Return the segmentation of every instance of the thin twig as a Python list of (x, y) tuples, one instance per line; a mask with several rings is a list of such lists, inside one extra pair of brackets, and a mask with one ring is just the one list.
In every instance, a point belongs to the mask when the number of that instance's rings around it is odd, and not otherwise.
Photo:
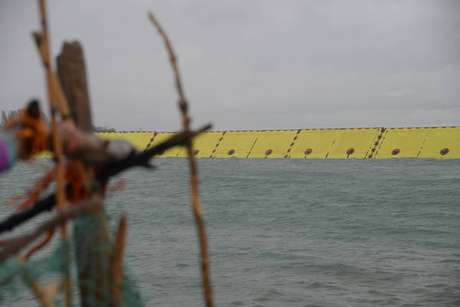
[[(54, 307), (55, 305), (52, 301), (52, 300), (46, 293), (42, 287), (36, 282), (35, 281), (31, 281), (30, 283), (30, 287), (34, 295), (39, 303), (44, 307)], [(24, 279), (27, 277), (23, 277)]]
[[(50, 41), (48, 31), (48, 26), (46, 10), (46, 0), (39, 0), (41, 31), (40, 35), (35, 36), (42, 59), (43, 64), (45, 71), (47, 83), (47, 91), (50, 110), (52, 132), (53, 150), (57, 161), (56, 172), (56, 201), (57, 205), (60, 210), (64, 209), (66, 204), (65, 185), (65, 175), (63, 151), (63, 144), (59, 132), (56, 111), (60, 110), (61, 116), (64, 120), (69, 119), (69, 108), (58, 82), (56, 75), (52, 69), (50, 51)], [(65, 299), (66, 307), (72, 307), (72, 283), (70, 273), (70, 267), (66, 265), (66, 270), (63, 282), (64, 282)], [(67, 226), (65, 223), (61, 225), (60, 229), (63, 240), (68, 240), (68, 233)], [(70, 257), (70, 251), (66, 256), (66, 264), (68, 264)]]
[[(201, 262), (201, 269), (203, 288), (203, 293), (206, 306), (211, 307), (213, 306), (213, 296), (210, 278), (209, 265), (207, 236), (201, 210), (198, 179), (198, 171), (196, 162), (194, 156), (193, 144), (191, 140), (188, 140), (186, 146), (190, 171), (190, 177), (192, 200), (192, 208), (198, 234), (200, 248)], [(174, 75), (175, 81), (175, 85), (178, 95), (178, 107), (181, 114), (183, 130), (187, 133), (190, 131), (190, 122), (191, 120), (188, 113), (188, 103), (183, 89), (181, 77), (177, 61), (177, 58), (170, 40), (166, 33), (154, 15), (150, 11), (147, 16), (158, 32), (164, 42), (169, 59)]]

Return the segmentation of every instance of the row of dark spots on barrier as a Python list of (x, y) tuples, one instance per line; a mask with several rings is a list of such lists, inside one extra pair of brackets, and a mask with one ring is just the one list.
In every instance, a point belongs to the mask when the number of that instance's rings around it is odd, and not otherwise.
[[(351, 156), (355, 153), (355, 149), (354, 148), (350, 148), (345, 151), (346, 157), (346, 158), (350, 158), (350, 156)], [(304, 152), (305, 158), (313, 153), (313, 149), (311, 148), (307, 148)]]
[[(346, 154), (346, 158), (350, 158), (355, 152), (355, 148), (350, 148), (344, 153)], [(304, 154), (305, 158), (306, 158), (313, 153), (313, 149), (311, 148), (307, 148), (304, 152)], [(402, 151), (398, 148), (393, 149), (391, 153), (394, 157), (395, 156), (399, 155)], [(443, 156), (447, 155), (450, 151), (449, 152), (449, 148), (444, 148), (440, 150), (440, 155)], [(265, 152), (265, 159), (273, 153), (273, 149), (267, 149)], [(227, 152), (228, 156), (232, 156), (236, 153), (236, 149), (231, 149)], [(194, 151), (194, 155), (197, 156), (200, 152), (199, 150), (195, 149)]]
[[(347, 158), (348, 158), (355, 153), (355, 149), (353, 148), (349, 148), (345, 153)], [(311, 148), (307, 148), (304, 152), (305, 158), (309, 155), (313, 153), (313, 149)], [(265, 152), (265, 158), (266, 158), (272, 154), (273, 154), (273, 150), (271, 149), (267, 149)], [(233, 149), (231, 149), (226, 153), (230, 156), (234, 155), (237, 152)]]
[[(450, 152), (449, 148), (444, 148), (442, 149), (441, 149), (439, 153), (440, 153), (441, 156), (445, 156), (446, 155)], [(396, 148), (392, 150), (391, 154), (394, 156), (396, 156), (400, 154), (401, 152), (402, 151), (398, 148)]]
[[(266, 158), (273, 153), (273, 150), (271, 149), (267, 149), (265, 152), (265, 158)], [(226, 153), (230, 156), (234, 155), (237, 152), (233, 149), (231, 149)]]

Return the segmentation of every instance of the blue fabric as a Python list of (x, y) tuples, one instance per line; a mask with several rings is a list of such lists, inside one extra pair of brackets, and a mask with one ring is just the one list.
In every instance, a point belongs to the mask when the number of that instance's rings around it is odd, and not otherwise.
[(15, 140), (13, 136), (11, 134), (7, 133), (0, 133), (0, 173), (5, 171), (12, 167), (16, 162), (17, 154)]

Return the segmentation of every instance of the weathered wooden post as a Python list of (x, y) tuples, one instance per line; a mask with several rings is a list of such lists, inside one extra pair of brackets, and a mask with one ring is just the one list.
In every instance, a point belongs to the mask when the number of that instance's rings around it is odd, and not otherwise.
[[(79, 284), (81, 304), (84, 307), (101, 306), (107, 306), (111, 305), (110, 299), (111, 289), (110, 269), (111, 249), (110, 238), (108, 232), (106, 215), (103, 208), (95, 215), (86, 217), (74, 223), (74, 246), (77, 268)], [(64, 42), (61, 53), (57, 58), (58, 75), (64, 92), (69, 104), (70, 112), (78, 128), (87, 132), (92, 132), (93, 128), (89, 94), (83, 50), (79, 42), (75, 41), (70, 43)]]
[(64, 92), (67, 98), (69, 105), (71, 114), (75, 122), (79, 129), (88, 132), (92, 132), (93, 128), (88, 85), (83, 49), (78, 41), (71, 42), (64, 42), (61, 53), (57, 56), (57, 65), (58, 75)]

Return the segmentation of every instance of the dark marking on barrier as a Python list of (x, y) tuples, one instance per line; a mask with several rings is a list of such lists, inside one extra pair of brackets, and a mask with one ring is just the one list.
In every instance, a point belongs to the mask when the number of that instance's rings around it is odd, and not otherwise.
[(249, 158), (250, 154), (251, 156), (252, 151), (255, 146), (256, 142), (257, 142), (258, 138), (256, 137), (250, 149), (249, 150), (248, 155), (247, 153), (246, 158)]
[(218, 151), (217, 150), (221, 143), (223, 139), (226, 132), (227, 131), (220, 132), (216, 131), (216, 133), (222, 133), (216, 144), (213, 148), (209, 156), (209, 158), (214, 158), (214, 154)]
[(382, 128), (379, 129), (379, 133), (377, 136), (377, 138), (372, 147), (370, 153), (367, 151), (365, 157), (367, 157), (369, 159), (371, 159), (375, 157), (378, 153), (378, 152), (384, 141), (386, 133), (386, 129), (382, 127)]
[(394, 157), (395, 156), (399, 154), (400, 153), (400, 149), (396, 148), (397, 149), (393, 149), (391, 153)]
[(311, 148), (309, 148), (305, 150), (304, 153), (306, 156), (311, 154), (313, 151)]
[(444, 148), (440, 150), (440, 154), (443, 156), (448, 154), (449, 153), (449, 149), (448, 148)]
[(271, 154), (272, 154), (273, 150), (272, 152), (272, 149), (269, 149), (265, 151), (265, 155), (268, 156)]
[(230, 149), (228, 152), (228, 155), (232, 155), (236, 152), (235, 151), (234, 149)]
[(350, 148), (346, 151), (347, 157), (348, 159), (349, 157), (349, 156), (353, 154), (355, 152), (354, 148)]
[(197, 156), (199, 154), (199, 150), (195, 149), (193, 154), (195, 155), (193, 156)]
[(297, 129), (296, 132), (296, 133), (293, 138), (284, 156), (284, 158), (290, 158), (290, 154), (294, 145), (295, 144), (297, 139), (298, 139), (299, 134), (301, 133), (301, 129)]
[(153, 142), (155, 137), (157, 134), (157, 132), (153, 132), (153, 135), (149, 141), (145, 149), (143, 150), (146, 150), (152, 146), (153, 146)]

